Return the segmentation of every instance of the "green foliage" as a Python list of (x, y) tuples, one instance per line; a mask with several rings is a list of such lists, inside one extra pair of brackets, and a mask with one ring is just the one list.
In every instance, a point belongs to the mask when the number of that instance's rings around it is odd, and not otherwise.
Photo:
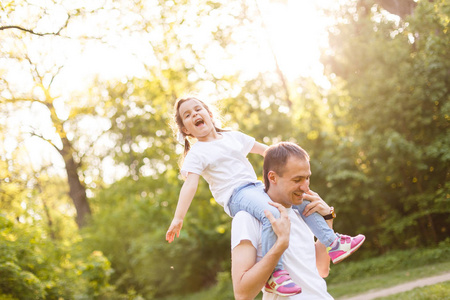
[[(215, 273), (229, 268), (230, 251), (229, 244), (229, 218), (220, 206), (211, 203), (211, 194), (203, 182), (200, 187), (185, 221), (180, 237), (170, 244), (165, 241), (165, 234), (174, 212), (181, 183), (174, 172), (167, 172), (157, 179), (143, 177), (136, 181), (130, 178), (125, 178), (96, 196), (96, 201), (102, 204), (102, 210), (95, 214), (92, 224), (83, 233), (85, 248), (101, 250), (110, 259), (114, 273), (111, 279), (121, 293), (127, 293), (132, 290), (147, 298), (184, 292), (191, 292), (215, 283)], [(173, 282), (179, 282), (174, 287)]]
[(7, 295), (16, 299), (55, 299), (62, 298), (71, 299), (75, 298), (82, 299), (94, 299), (103, 294), (108, 288), (109, 275), (111, 271), (109, 263), (102, 253), (97, 251), (84, 258), (79, 255), (75, 250), (58, 241), (49, 239), (42, 230), (40, 226), (32, 226), (18, 222), (4, 215), (0, 215), (0, 275), (2, 279), (0, 283), (0, 295)]
[(450, 94), (448, 73), (450, 58), (446, 48), (449, 43), (448, 24), (448, 6), (445, 1), (434, 3), (421, 1), (407, 23), (390, 20), (379, 9), (369, 12), (364, 7), (342, 10), (341, 18), (346, 21), (334, 28), (330, 38), (333, 54), (322, 57), (328, 72), (336, 78), (333, 82), (337, 85), (342, 86), (346, 93), (337, 90), (335, 95), (331, 94), (329, 100), (332, 111), (339, 112), (334, 115), (336, 126), (343, 128), (343, 144), (338, 146), (333, 161), (328, 167), (327, 184), (330, 188), (327, 197), (345, 214), (353, 216), (339, 223), (339, 231), (350, 232), (356, 228), (368, 235), (368, 243), (383, 252), (394, 246), (394, 241), (401, 241), (404, 247), (435, 244), (447, 236), (448, 216), (448, 174), (450, 144), (449, 139), (448, 106)]

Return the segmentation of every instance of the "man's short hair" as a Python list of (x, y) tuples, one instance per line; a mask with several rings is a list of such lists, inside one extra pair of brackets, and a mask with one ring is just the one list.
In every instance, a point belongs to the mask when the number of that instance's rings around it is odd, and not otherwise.
[(292, 156), (309, 161), (309, 156), (307, 152), (302, 148), (295, 143), (287, 142), (281, 142), (271, 146), (266, 149), (264, 159), (263, 172), (265, 188), (266, 193), (269, 189), (270, 185), (268, 178), (268, 172), (273, 171), (280, 176), (283, 176), (284, 172), (284, 168), (290, 156)]

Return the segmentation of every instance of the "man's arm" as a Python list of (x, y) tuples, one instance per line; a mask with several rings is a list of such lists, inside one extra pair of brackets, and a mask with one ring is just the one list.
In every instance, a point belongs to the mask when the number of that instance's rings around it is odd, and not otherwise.
[[(306, 200), (311, 201), (311, 203), (306, 206), (303, 215), (308, 216), (315, 212), (316, 212), (323, 216), (330, 213), (330, 208), (324, 200), (316, 193), (310, 190), (304, 196)], [(317, 240), (315, 244), (316, 254), (316, 265), (320, 275), (323, 279), (329, 275), (330, 263), (330, 258), (326, 250), (326, 246)], [(333, 219), (325, 221), (332, 230), (333, 228)]]
[(271, 203), (280, 210), (281, 216), (279, 219), (275, 219), (269, 211), (265, 211), (267, 217), (270, 221), (277, 236), (277, 240), (273, 247), (268, 252), (260, 261), (256, 263), (257, 255), (257, 250), (249, 240), (242, 240), (232, 251), (232, 277), (235, 300), (241, 300), (254, 299), (261, 290), (269, 278), (283, 253), (287, 249), (289, 245), (290, 221), (288, 216), (284, 207), (276, 203)]
[[(315, 244), (316, 254), (316, 264), (319, 274), (322, 278), (324, 278), (328, 277), (330, 268), (330, 258), (327, 251), (326, 250), (326, 246), (322, 244), (318, 239)], [(328, 225), (332, 230), (333, 227), (333, 220), (331, 219), (326, 221)]]

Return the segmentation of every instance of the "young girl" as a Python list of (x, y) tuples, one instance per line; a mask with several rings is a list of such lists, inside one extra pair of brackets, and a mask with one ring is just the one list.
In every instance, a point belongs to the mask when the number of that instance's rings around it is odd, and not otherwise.
[[(179, 237), (184, 218), (196, 192), (201, 175), (208, 183), (213, 196), (217, 203), (223, 206), (226, 213), (232, 217), (241, 210), (245, 210), (263, 223), (262, 238), (262, 255), (266, 254), (276, 241), (276, 235), (273, 231), (270, 221), (265, 217), (264, 210), (269, 210), (277, 219), (280, 215), (279, 211), (269, 204), (271, 200), (264, 191), (264, 185), (258, 180), (252, 166), (246, 157), (248, 153), (256, 153), (264, 156), (264, 152), (267, 146), (257, 142), (251, 137), (240, 132), (226, 131), (216, 127), (213, 120), (213, 115), (206, 104), (195, 98), (187, 98), (178, 100), (175, 106), (175, 119), (185, 145), (185, 158), (181, 169), (181, 173), (185, 180), (180, 192), (178, 203), (173, 220), (166, 234), (166, 240), (170, 243), (174, 240), (175, 236)], [(333, 263), (337, 263), (351, 254), (359, 248), (366, 238), (362, 234), (355, 237), (336, 234), (333, 230), (328, 227), (323, 217), (316, 212), (305, 218), (300, 210), (300, 213), (316, 237), (326, 246)], [(280, 259), (265, 288), (269, 292), (284, 296), (291, 296), (301, 292), (301, 288), (292, 281), (288, 273), (284, 270)], [(198, 140), (191, 148), (187, 136), (193, 137)]]

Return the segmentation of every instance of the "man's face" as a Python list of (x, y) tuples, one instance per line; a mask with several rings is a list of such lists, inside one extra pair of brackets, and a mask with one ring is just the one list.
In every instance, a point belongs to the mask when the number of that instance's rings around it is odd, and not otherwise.
[(309, 191), (310, 177), (311, 175), (310, 164), (307, 160), (292, 156), (288, 160), (284, 168), (283, 176), (280, 176), (274, 172), (273, 177), (274, 182), (271, 182), (269, 191), (273, 200), (281, 204), (286, 207), (290, 207), (293, 205), (300, 205), (303, 201), (303, 194)]

